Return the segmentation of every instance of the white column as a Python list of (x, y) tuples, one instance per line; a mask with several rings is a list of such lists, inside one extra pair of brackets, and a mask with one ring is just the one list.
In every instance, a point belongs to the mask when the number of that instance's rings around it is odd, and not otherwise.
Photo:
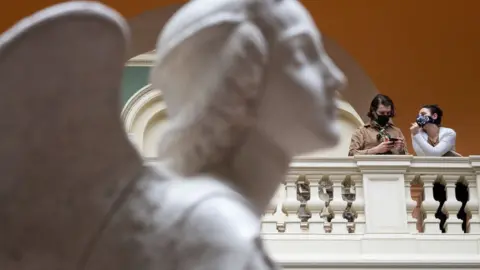
[(382, 234), (391, 233), (395, 234), (402, 233), (409, 233), (407, 221), (407, 204), (405, 194), (405, 179), (404, 175), (411, 162), (412, 156), (379, 156), (356, 156), (355, 159), (358, 167), (362, 173), (363, 177), (363, 183), (366, 226), (365, 233), (370, 234)]

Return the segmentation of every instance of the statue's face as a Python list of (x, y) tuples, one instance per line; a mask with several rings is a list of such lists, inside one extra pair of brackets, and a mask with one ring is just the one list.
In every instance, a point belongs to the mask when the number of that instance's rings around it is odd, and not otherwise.
[(334, 146), (339, 140), (339, 129), (336, 123), (336, 109), (335, 92), (343, 87), (346, 81), (344, 75), (336, 66), (326, 53), (321, 40), (321, 36), (314, 22), (304, 7), (298, 1), (284, 0), (278, 3), (273, 11), (275, 18), (275, 26), (277, 34), (277, 40), (270, 59), (269, 74), (266, 95), (262, 102), (262, 113), (264, 120), (261, 124), (266, 128), (266, 132), (290, 153), (295, 155), (322, 148)]

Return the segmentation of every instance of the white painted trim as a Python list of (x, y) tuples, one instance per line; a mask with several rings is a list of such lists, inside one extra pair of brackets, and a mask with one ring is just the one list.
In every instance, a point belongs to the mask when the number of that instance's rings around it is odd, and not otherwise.
[[(129, 99), (124, 106), (121, 113), (121, 118), (124, 123), (125, 128), (128, 134), (130, 132), (133, 126), (139, 112), (147, 106), (151, 105), (152, 102), (164, 102), (160, 91), (155, 89), (149, 84), (142, 88), (138, 91), (131, 97)], [(166, 109), (165, 105), (162, 106), (162, 111)]]
[(132, 58), (127, 61), (126, 66), (143, 66), (150, 67), (154, 66), (155, 60), (155, 51), (150, 51), (152, 52), (145, 53)]
[[(359, 163), (363, 166), (369, 167), (372, 166), (380, 167), (387, 164), (382, 163), (392, 163), (388, 166), (394, 167), (396, 172), (397, 167), (406, 168), (406, 174), (427, 174), (466, 175), (480, 173), (480, 156), (460, 157), (421, 157), (404, 155), (400, 156), (392, 155), (363, 155), (365, 156), (345, 157), (304, 157), (300, 156), (293, 158), (289, 169), (303, 173), (313, 171), (317, 174), (323, 174), (330, 173), (334, 174), (357, 173), (362, 172), (358, 165)], [(155, 158), (146, 158), (145, 162), (149, 163), (156, 162)], [(382, 169), (382, 174), (386, 171)]]

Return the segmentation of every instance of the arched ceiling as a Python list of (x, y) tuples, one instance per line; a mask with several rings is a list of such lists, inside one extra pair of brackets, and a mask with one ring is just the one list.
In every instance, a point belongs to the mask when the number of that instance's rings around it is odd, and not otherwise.
[[(445, 125), (454, 128), (458, 135), (457, 149), (464, 154), (480, 153), (480, 143), (476, 140), (479, 129), (480, 110), (475, 110), (478, 106), (480, 83), (479, 70), (477, 66), (480, 61), (480, 17), (477, 12), (480, 8), (480, 1), (464, 0), (453, 1), (449, 0), (366, 0), (362, 1), (342, 0), (303, 0), (304, 3), (313, 15), (321, 30), (348, 51), (365, 70), (371, 78), (379, 91), (392, 97), (396, 103), (398, 114), (396, 122), (404, 132), (408, 132), (409, 123), (413, 121), (419, 106), (426, 103), (438, 103), (445, 111)], [(54, 0), (18, 0), (5, 2), (0, 12), (0, 30), (5, 30), (18, 20), (40, 9), (62, 1)], [(177, 0), (138, 0), (134, 1), (104, 0), (102, 2), (116, 9), (126, 17), (130, 18), (153, 9), (180, 4), (187, 1)]]

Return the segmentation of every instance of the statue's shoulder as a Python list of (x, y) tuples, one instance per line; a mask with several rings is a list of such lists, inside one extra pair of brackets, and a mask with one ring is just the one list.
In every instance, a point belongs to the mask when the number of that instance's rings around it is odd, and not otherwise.
[[(237, 205), (238, 207), (246, 209), (247, 213), (252, 213), (249, 203), (244, 197), (227, 184), (217, 179), (207, 176), (197, 176), (193, 177), (180, 179), (171, 179), (165, 187), (163, 193), (162, 203), (163, 213), (170, 216), (178, 216), (177, 219), (184, 219), (186, 215), (195, 211), (200, 206), (203, 204), (209, 204), (209, 201), (225, 200)], [(172, 212), (179, 213), (174, 215)]]
[(104, 230), (89, 260), (89, 270), (110, 269), (114, 260), (114, 266), (132, 265), (131, 269), (135, 269), (134, 265), (141, 261), (148, 261), (148, 265), (153, 269), (173, 269), (179, 261), (188, 260), (181, 254), (188, 254), (192, 262), (199, 263), (197, 259), (203, 256), (193, 255), (211, 251), (216, 254), (226, 247), (237, 250), (244, 254), (238, 257), (244, 260), (250, 257), (255, 248), (255, 239), (259, 234), (259, 219), (248, 206), (248, 201), (228, 185), (217, 179), (205, 176), (186, 178), (176, 176), (168, 171), (152, 169), (147, 166), (144, 175), (135, 182), (131, 192), (127, 192), (126, 198)]
[[(260, 236), (260, 218), (249, 204), (249, 201), (222, 182), (214, 179), (201, 178), (199, 179), (191, 179), (185, 182), (172, 185), (169, 194), (165, 197), (168, 201), (164, 206), (171, 205), (170, 209), (166, 211), (168, 217), (176, 216), (170, 230), (175, 249), (175, 254), (181, 257), (179, 261), (181, 269), (194, 269), (196, 265), (203, 269), (277, 269), (263, 248)], [(181, 254), (189, 254), (182, 258)], [(175, 208), (174, 203), (179, 208)], [(230, 267), (235, 264), (235, 268)]]
[[(236, 205), (236, 208), (244, 209), (245, 215), (250, 215), (256, 218), (249, 201), (242, 195), (229, 185), (220, 179), (212, 177), (208, 175), (201, 175), (190, 177), (182, 177), (175, 174), (164, 168), (156, 166), (147, 166), (146, 173), (136, 184), (129, 201), (127, 203), (133, 214), (143, 212), (141, 209), (154, 209), (155, 215), (162, 217), (162, 227), (167, 228), (175, 227), (179, 223), (186, 219), (204, 205), (209, 204), (213, 201), (223, 201), (222, 205), (231, 204)], [(152, 215), (142, 216), (142, 219), (151, 219)]]

